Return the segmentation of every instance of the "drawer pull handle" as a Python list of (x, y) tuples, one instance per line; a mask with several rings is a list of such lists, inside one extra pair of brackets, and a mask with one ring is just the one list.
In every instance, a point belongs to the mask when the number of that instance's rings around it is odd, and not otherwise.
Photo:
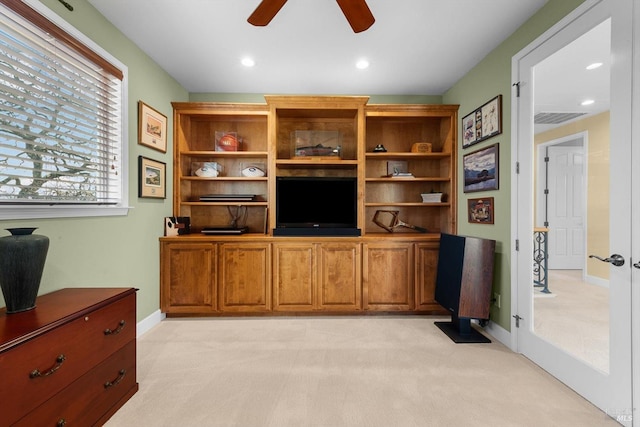
[(66, 421), (65, 419), (62, 419), (58, 420), (58, 421), (56, 425), (58, 427), (62, 427), (66, 426)]
[(118, 327), (114, 330), (108, 329), (110, 328), (105, 329), (104, 334), (104, 335), (108, 336), (109, 335), (115, 335), (121, 332), (123, 329), (125, 325), (125, 320), (121, 320), (118, 325)]
[(118, 377), (114, 380), (105, 382), (104, 387), (106, 389), (118, 385), (126, 375), (126, 371), (125, 369), (121, 369), (118, 374)]
[(51, 375), (57, 371), (62, 365), (66, 358), (64, 355), (65, 354), (61, 354), (56, 358), (56, 362), (53, 367), (43, 373), (38, 369), (33, 370), (28, 376), (32, 379), (40, 377), (43, 377)]

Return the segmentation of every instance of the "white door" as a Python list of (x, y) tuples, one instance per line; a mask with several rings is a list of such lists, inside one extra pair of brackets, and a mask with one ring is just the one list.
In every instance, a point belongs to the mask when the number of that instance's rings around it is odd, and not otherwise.
[[(587, 0), (576, 10), (512, 59), (514, 82), (518, 82), (519, 97), (513, 99), (513, 139), (516, 145), (512, 158), (518, 166), (512, 175), (512, 234), (516, 244), (512, 253), (513, 311), (512, 335), (519, 351), (624, 425), (632, 426), (633, 412), (632, 408), (631, 309), (631, 234), (632, 168), (631, 101), (632, 75), (631, 53), (633, 0)], [(611, 261), (611, 254), (619, 254), (627, 261), (619, 267), (590, 257), (586, 270), (598, 271), (608, 283), (604, 300), (577, 316), (575, 299), (587, 285), (579, 281), (561, 291), (540, 298), (534, 297), (533, 279), (534, 175), (534, 114), (544, 99), (535, 99), (540, 90), (542, 66), (558, 52), (560, 56), (596, 33), (601, 34), (603, 29), (610, 29), (610, 54), (606, 61), (609, 66), (610, 113), (593, 117), (606, 117), (607, 131), (596, 137), (590, 132), (588, 159), (594, 166), (589, 165), (586, 222), (587, 253)], [(572, 346), (577, 341), (583, 348), (588, 342), (582, 337), (596, 329), (603, 329), (604, 333), (593, 350), (600, 357), (597, 362), (590, 359), (591, 353), (577, 354)], [(597, 58), (572, 57), (554, 72), (557, 80), (574, 64), (587, 65)], [(576, 77), (571, 75), (566, 84), (559, 86), (552, 98), (560, 99)], [(554, 333), (564, 329), (564, 333), (551, 338), (541, 333), (545, 326), (543, 320), (550, 323)], [(552, 299), (557, 309), (540, 310), (543, 301)], [(584, 93), (573, 101), (577, 103), (596, 85), (586, 85)], [(603, 310), (605, 315), (602, 322), (590, 314)], [(635, 425), (639, 425), (640, 417), (636, 416)]]
[(548, 269), (582, 269), (584, 262), (584, 220), (583, 216), (584, 204), (583, 196), (584, 188), (584, 156), (581, 147), (552, 145), (547, 148), (548, 166), (547, 222), (549, 247), (548, 254)]

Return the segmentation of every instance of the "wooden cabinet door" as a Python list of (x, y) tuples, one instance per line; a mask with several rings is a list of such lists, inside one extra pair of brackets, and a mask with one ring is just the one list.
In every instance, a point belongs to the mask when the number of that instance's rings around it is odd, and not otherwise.
[(324, 310), (348, 311), (361, 310), (361, 254), (360, 243), (346, 243), (344, 244), (319, 244), (317, 248), (318, 270), (318, 280), (317, 305), (319, 309)]
[(392, 243), (364, 243), (364, 255), (363, 306), (364, 310), (396, 311), (413, 310), (415, 305), (414, 294), (414, 256), (412, 243)]
[(435, 288), (438, 259), (439, 245), (437, 242), (429, 242), (416, 244), (416, 264), (415, 268), (416, 278), (416, 310), (425, 311), (430, 311), (440, 314), (449, 314), (446, 310), (435, 301)]
[(220, 272), (219, 300), (221, 311), (250, 312), (269, 311), (271, 307), (271, 296), (270, 275), (271, 255), (269, 243), (250, 243), (222, 243), (219, 248), (220, 254), (219, 264)]
[(312, 243), (291, 244), (283, 243), (274, 244), (274, 255), (275, 259), (273, 280), (274, 302), (274, 311), (301, 311), (314, 309), (315, 293), (315, 249)]
[(196, 312), (201, 313), (217, 311), (216, 286), (217, 268), (216, 270), (217, 246), (213, 243), (176, 243), (162, 242), (161, 247), (161, 284), (160, 289), (161, 311), (167, 313), (187, 313)]

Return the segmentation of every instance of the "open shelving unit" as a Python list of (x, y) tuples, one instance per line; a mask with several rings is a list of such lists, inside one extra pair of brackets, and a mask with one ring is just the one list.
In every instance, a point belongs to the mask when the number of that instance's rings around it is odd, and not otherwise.
[[(398, 211), (398, 217), (406, 223), (426, 228), (429, 233), (455, 232), (455, 203), (456, 199), (455, 156), (457, 106), (441, 105), (371, 105), (366, 108), (365, 179), (365, 202), (366, 234), (379, 233), (381, 228), (372, 222), (372, 218), (377, 210), (387, 210)], [(388, 162), (404, 162), (412, 176), (407, 178), (388, 177)], [(421, 193), (443, 193), (443, 199), (437, 203), (422, 203)], [(420, 142), (431, 144), (431, 152), (412, 152), (413, 145)], [(374, 148), (379, 145), (383, 145), (387, 152), (374, 152)], [(415, 232), (410, 229), (398, 229), (396, 233)]]
[[(203, 103), (174, 102), (174, 121), (173, 216), (190, 216), (192, 234), (161, 238), (161, 305), (163, 312), (173, 315), (224, 315), (228, 313), (312, 312), (355, 313), (366, 311), (445, 313), (434, 297), (435, 279), (440, 233), (456, 234), (456, 177), (457, 105), (369, 105), (367, 96), (268, 96), (264, 104)], [(361, 236), (294, 236), (275, 235), (276, 177), (356, 177), (357, 187), (357, 224)], [(247, 233), (239, 235), (202, 235), (204, 227), (227, 225), (240, 206), (247, 211)], [(336, 142), (327, 143), (330, 155), (310, 155), (299, 149), (298, 137), (308, 132), (322, 136), (339, 135)], [(426, 233), (400, 227), (390, 233), (372, 221), (377, 210), (395, 211), (402, 222), (427, 229)], [(242, 142), (238, 151), (215, 151), (215, 132), (234, 132)], [(193, 163), (215, 162), (223, 168), (218, 177), (193, 176)], [(200, 197), (209, 194), (257, 195), (253, 201), (201, 201)], [(412, 176), (407, 178), (388, 178), (388, 162), (403, 162)], [(246, 165), (261, 165), (267, 174), (262, 177), (241, 176)], [(445, 198), (436, 203), (422, 203), (421, 193), (442, 192)], [(431, 144), (431, 152), (412, 152), (412, 145), (418, 142)], [(377, 145), (383, 145), (387, 152), (373, 152)]]
[[(247, 209), (247, 225), (251, 233), (264, 233), (264, 224), (269, 204), (268, 183), (268, 143), (267, 139), (268, 117), (268, 110), (265, 105), (257, 104), (189, 103), (174, 103), (174, 121), (176, 129), (174, 136), (174, 216), (191, 216), (192, 231), (196, 233), (200, 232), (204, 227), (229, 225), (232, 217), (228, 208), (241, 206)], [(240, 142), (240, 151), (215, 151), (215, 132), (235, 132)], [(200, 197), (207, 194), (256, 194), (256, 200), (248, 202), (210, 202), (200, 201)], [(218, 177), (200, 177), (193, 174), (194, 164), (213, 161), (222, 167)], [(261, 165), (267, 175), (263, 177), (244, 177), (241, 172), (248, 165)]]

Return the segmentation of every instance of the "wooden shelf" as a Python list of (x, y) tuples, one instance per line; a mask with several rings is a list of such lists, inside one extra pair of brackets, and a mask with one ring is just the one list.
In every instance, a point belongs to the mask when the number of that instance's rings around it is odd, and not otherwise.
[(268, 181), (268, 177), (234, 177), (229, 177), (225, 176), (221, 177), (208, 177), (188, 176), (180, 178), (184, 181), (238, 181), (236, 182), (264, 181), (264, 182)]
[(191, 151), (187, 150), (179, 153), (184, 156), (199, 157), (208, 157), (231, 158), (240, 158), (263, 157), (267, 159), (268, 153), (264, 151), (204, 151), (200, 150), (196, 151)]
[(277, 167), (284, 168), (318, 168), (316, 167), (325, 168), (354, 168), (358, 167), (359, 163), (357, 160), (341, 160), (343, 159), (328, 160), (325, 158), (316, 160), (312, 158), (310, 159), (279, 159), (275, 161)]
[(215, 202), (193, 201), (186, 201), (181, 204), (185, 206), (206, 206), (210, 207), (219, 206), (264, 206), (264, 207), (268, 206), (268, 202), (264, 201), (257, 201), (247, 202), (249, 201), (243, 202), (239, 201), (235, 202), (231, 201), (227, 202)]
[(447, 159), (451, 157), (451, 153), (434, 152), (430, 153), (423, 153), (401, 152), (368, 152), (364, 155), (368, 159), (375, 159), (379, 160), (384, 159)]
[(379, 177), (377, 178), (365, 178), (365, 181), (368, 182), (396, 183), (417, 182), (450, 182), (450, 177), (424, 177), (402, 178)]
[(366, 207), (449, 207), (452, 205), (447, 202), (434, 203), (412, 202), (372, 202), (368, 203), (364, 203)]

